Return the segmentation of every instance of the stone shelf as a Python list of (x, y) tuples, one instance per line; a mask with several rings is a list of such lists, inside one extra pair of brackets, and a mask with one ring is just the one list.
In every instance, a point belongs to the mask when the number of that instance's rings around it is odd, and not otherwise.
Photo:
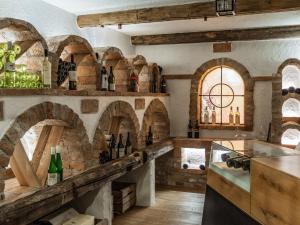
[(56, 210), (75, 199), (83, 196), (89, 192), (103, 187), (106, 183), (114, 180), (124, 175), (129, 172), (141, 167), (143, 163), (160, 156), (174, 149), (173, 142), (169, 139), (159, 143), (155, 144), (146, 148), (141, 151), (135, 152), (129, 156), (101, 165), (89, 169), (84, 172), (69, 178), (62, 182), (54, 186), (42, 188), (31, 188), (25, 189), (22, 187), (13, 187), (17, 193), (12, 193), (4, 200), (0, 202), (0, 224), (7, 225), (23, 225), (28, 224)]
[(200, 124), (200, 128), (202, 129), (215, 130), (235, 130), (237, 128), (241, 130), (250, 130), (244, 125), (237, 125), (239, 126), (235, 125), (223, 124), (222, 125), (216, 124), (215, 125), (211, 124)]
[(153, 96), (158, 97), (169, 96), (169, 94), (167, 93), (146, 93), (138, 92), (140, 93), (130, 92), (110, 92), (106, 91), (84, 90), (78, 90), (74, 91), (61, 89), (0, 89), (0, 96), (4, 97), (5, 96), (40, 96), (38, 95), (47, 96), (134, 96), (132, 97), (139, 96)]

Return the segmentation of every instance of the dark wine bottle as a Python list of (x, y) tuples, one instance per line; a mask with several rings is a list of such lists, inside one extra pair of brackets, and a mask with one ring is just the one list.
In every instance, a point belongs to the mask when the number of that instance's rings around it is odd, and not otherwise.
[(149, 92), (156, 93), (157, 91), (157, 82), (156, 77), (154, 74), (153, 77), (151, 84), (151, 91)]
[(167, 84), (164, 76), (163, 75), (160, 83), (160, 92), (163, 93), (167, 93)]
[(113, 73), (113, 68), (114, 67), (110, 66), (110, 71), (108, 79), (108, 87), (109, 91), (114, 91), (116, 90), (115, 83), (115, 77)]
[(130, 155), (132, 152), (132, 146), (130, 138), (130, 133), (128, 132), (127, 138), (125, 146), (125, 155)]
[(110, 144), (109, 144), (110, 160), (113, 160), (117, 158), (115, 157), (117, 157), (115, 148), (116, 146), (116, 140), (114, 134), (112, 134), (111, 137)]
[(139, 86), (138, 75), (133, 71), (132, 71), (130, 76), (129, 85), (128, 91), (131, 92), (139, 92)]
[(146, 143), (147, 147), (148, 146), (153, 144), (153, 135), (151, 126), (150, 125), (148, 132)]
[(122, 134), (119, 134), (118, 150), (117, 154), (117, 158), (121, 158), (125, 156), (125, 147), (123, 143), (123, 138)]
[(71, 60), (69, 72), (69, 90), (77, 90), (77, 78), (76, 67), (76, 63), (74, 61), (74, 56), (73, 53), (71, 56)]
[(188, 129), (188, 138), (193, 138), (193, 129), (192, 122), (193, 121), (189, 120)]
[(199, 126), (198, 120), (197, 119), (195, 124), (194, 131), (194, 138), (199, 138), (200, 127)]

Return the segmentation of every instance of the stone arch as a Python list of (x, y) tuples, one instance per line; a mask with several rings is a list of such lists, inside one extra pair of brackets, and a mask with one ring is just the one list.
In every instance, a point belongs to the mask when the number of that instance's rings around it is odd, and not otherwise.
[(158, 142), (167, 138), (170, 136), (170, 121), (169, 119), (168, 112), (164, 104), (158, 99), (153, 99), (147, 108), (144, 114), (142, 127), (140, 140), (142, 141), (141, 146), (144, 146), (148, 130), (150, 126), (152, 127), (152, 131), (154, 135), (155, 142)]
[(190, 120), (195, 121), (200, 119), (200, 98), (199, 96), (201, 92), (201, 85), (203, 80), (209, 72), (220, 66), (226, 66), (235, 70), (242, 78), (244, 82), (245, 88), (245, 94), (244, 98), (245, 104), (245, 130), (252, 130), (253, 128), (254, 101), (253, 98), (254, 82), (247, 68), (238, 62), (232, 59), (228, 58), (220, 58), (216, 59), (213, 59), (201, 65), (195, 72), (191, 81), (190, 98), (190, 105), (189, 116)]
[(94, 49), (99, 55), (100, 60), (101, 64), (106, 60), (120, 60), (124, 58), (124, 56), (122, 52), (119, 48), (115, 47), (99, 47), (101, 48), (96, 48)]
[[(82, 170), (88, 167), (92, 166), (93, 160), (92, 162), (93, 155), (91, 151), (91, 146), (84, 126), (82, 121), (76, 113), (71, 109), (68, 106), (50, 102), (46, 102), (33, 106), (25, 111), (16, 118), (10, 127), (0, 139), (0, 166), (4, 168), (8, 166), (9, 160), (13, 153), (15, 147), (18, 142), (30, 128), (42, 122), (48, 125), (55, 125), (59, 121), (69, 126), (65, 130), (63, 136), (71, 132), (77, 136), (73, 139), (80, 139), (80, 141), (76, 147), (82, 158), (81, 161), (84, 165)], [(71, 165), (70, 169), (74, 169)]]
[[(109, 134), (113, 133), (115, 135), (119, 135), (119, 132), (123, 133), (127, 131), (131, 133), (132, 144), (134, 149), (138, 149), (138, 136), (140, 128), (139, 122), (135, 112), (131, 105), (127, 102), (123, 101), (115, 101), (108, 106), (101, 116), (99, 123), (96, 129), (93, 141), (93, 146), (94, 152), (100, 152), (103, 150), (107, 149), (106, 141), (105, 138), (105, 134)], [(125, 136), (123, 141), (125, 141), (126, 136)]]

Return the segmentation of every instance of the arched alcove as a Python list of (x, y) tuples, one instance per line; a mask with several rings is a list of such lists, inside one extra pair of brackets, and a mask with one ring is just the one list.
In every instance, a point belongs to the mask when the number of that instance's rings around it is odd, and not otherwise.
[[(16, 63), (17, 72), (24, 71), (24, 69), (34, 74), (41, 76), (42, 72), (42, 65), (44, 57), (44, 49), (48, 49), (45, 39), (41, 35), (35, 28), (33, 25), (23, 20), (16, 19), (12, 18), (0, 18), (0, 43), (7, 42), (11, 42), (14, 44), (18, 44), (21, 48), (21, 53), (17, 54), (15, 63)], [(3, 74), (4, 68), (0, 69), (0, 81), (1, 86), (5, 87), (10, 84), (6, 84), (7, 80), (7, 76), (5, 83), (1, 82), (2, 78), (4, 80)], [(17, 80), (15, 84), (17, 88), (28, 88), (25, 82), (20, 82)], [(24, 78), (25, 76), (21, 77)], [(29, 87), (32, 88), (32, 86)]]
[[(95, 158), (83, 123), (77, 114), (71, 109), (68, 106), (50, 102), (45, 102), (31, 107), (18, 116), (0, 140), (0, 164), (2, 168), (7, 168), (9, 162), (20, 184), (27, 186), (35, 186), (38, 182), (41, 186), (45, 185), (50, 157), (50, 147), (58, 144), (62, 144), (62, 153), (64, 172), (64, 176), (67, 177), (77, 174), (98, 163), (98, 157)], [(37, 137), (35, 147), (30, 149), (23, 143), (30, 142)], [(28, 173), (36, 182), (24, 180), (22, 176), (23, 172)], [(24, 166), (26, 171), (21, 170)]]
[(53, 53), (52, 68), (52, 85), (55, 87), (60, 84), (68, 81), (68, 77), (65, 77), (65, 81), (58, 84), (57, 80), (59, 75), (57, 73), (59, 60), (60, 58), (65, 61), (70, 61), (71, 55), (74, 55), (74, 60), (77, 65), (77, 81), (78, 89), (96, 89), (96, 83), (98, 75), (99, 69), (95, 55), (93, 49), (87, 40), (79, 36), (73, 35), (61, 35), (63, 36), (50, 37), (47, 41), (49, 48), (49, 52)]
[(150, 74), (150, 70), (149, 66), (145, 57), (141, 55), (138, 55), (133, 58), (128, 59), (129, 62), (132, 70), (138, 75), (139, 79), (139, 92), (141, 92), (146, 93), (150, 91), (150, 77), (149, 72)]
[(145, 146), (145, 143), (148, 131), (150, 126), (151, 126), (154, 138), (154, 142), (159, 142), (169, 137), (170, 133), (170, 122), (167, 110), (164, 104), (158, 99), (153, 99), (147, 108), (144, 114), (142, 127), (140, 141), (141, 139), (141, 146)]
[(283, 103), (282, 108), (282, 116), (286, 118), (300, 118), (300, 101), (294, 98), (289, 98)]
[[(190, 113), (189, 111), (190, 118), (193, 122), (201, 120), (200, 116), (202, 111), (201, 106), (202, 83), (204, 79), (208, 74), (217, 69), (222, 67), (231, 69), (237, 73), (242, 78), (244, 86), (244, 95), (243, 93), (244, 100), (243, 104), (244, 108), (244, 124), (242, 128), (246, 130), (252, 130), (253, 128), (254, 101), (253, 98), (254, 82), (249, 73), (247, 69), (241, 64), (236, 61), (229, 58), (221, 58), (217, 59), (213, 59), (203, 64), (197, 69), (191, 82), (190, 99)], [(214, 127), (214, 129), (222, 129), (226, 127), (219, 126), (218, 127)]]
[(127, 92), (128, 90), (128, 82), (130, 74), (130, 65), (128, 61), (124, 56), (122, 52), (119, 48), (113, 47), (105, 47), (101, 48), (97, 48), (93, 49), (99, 54), (101, 66), (105, 66), (106, 69), (108, 73), (110, 72), (110, 68), (111, 66), (115, 77), (116, 91), (123, 92)]
[(138, 149), (138, 136), (140, 128), (139, 122), (134, 110), (130, 104), (126, 102), (122, 101), (117, 101), (110, 104), (103, 113), (100, 118), (99, 123), (96, 129), (93, 141), (93, 146), (94, 152), (100, 152), (107, 149), (107, 143), (106, 145), (105, 135), (114, 134), (117, 138), (120, 133), (123, 135), (123, 144), (126, 140), (128, 131), (130, 133), (133, 149)]

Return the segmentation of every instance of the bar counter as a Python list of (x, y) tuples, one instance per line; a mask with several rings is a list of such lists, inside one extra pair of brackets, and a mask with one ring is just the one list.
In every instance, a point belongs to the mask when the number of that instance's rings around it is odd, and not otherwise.
[[(293, 225), (300, 224), (300, 156), (300, 152), (287, 148), (276, 145), (254, 140), (243, 141), (213, 141), (207, 180), (207, 190), (203, 216), (202, 225)], [(239, 168), (229, 168), (224, 160), (224, 153), (233, 157), (242, 156), (250, 159), (250, 171), (246, 171)]]

